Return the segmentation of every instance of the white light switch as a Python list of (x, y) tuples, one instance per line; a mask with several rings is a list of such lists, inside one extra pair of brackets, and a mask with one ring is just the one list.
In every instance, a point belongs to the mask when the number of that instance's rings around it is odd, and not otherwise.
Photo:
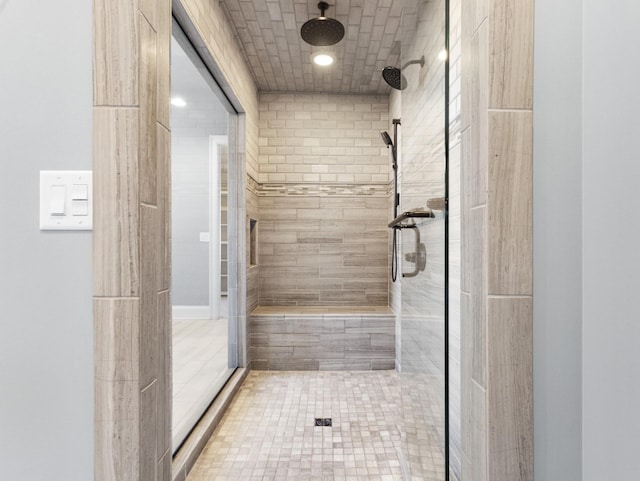
[(72, 215), (75, 216), (87, 216), (88, 214), (88, 201), (84, 200), (73, 200), (72, 203)]
[(53, 216), (65, 216), (66, 192), (66, 185), (51, 185), (50, 210), (50, 214)]
[(40, 230), (92, 230), (92, 171), (40, 171)]
[(86, 184), (73, 184), (72, 187), (72, 195), (71, 199), (74, 200), (88, 200), (88, 185)]

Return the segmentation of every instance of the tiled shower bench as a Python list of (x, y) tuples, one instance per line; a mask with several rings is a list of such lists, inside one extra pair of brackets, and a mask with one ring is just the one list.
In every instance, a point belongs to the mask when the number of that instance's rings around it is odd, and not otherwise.
[(257, 370), (385, 370), (395, 368), (395, 314), (387, 307), (342, 307), (260, 306), (252, 312), (249, 320), (251, 368)]

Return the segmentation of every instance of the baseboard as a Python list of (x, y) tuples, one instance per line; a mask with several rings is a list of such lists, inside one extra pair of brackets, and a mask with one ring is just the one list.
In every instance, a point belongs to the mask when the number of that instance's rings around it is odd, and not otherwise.
[(209, 306), (172, 306), (172, 319), (211, 319), (211, 310)]

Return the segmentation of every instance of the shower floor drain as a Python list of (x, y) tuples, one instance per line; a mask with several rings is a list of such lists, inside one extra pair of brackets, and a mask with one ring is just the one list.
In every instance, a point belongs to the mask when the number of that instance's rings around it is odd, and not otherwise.
[(317, 427), (321, 427), (328, 426), (328, 427), (332, 426), (332, 418), (315, 418), (315, 420), (314, 425)]

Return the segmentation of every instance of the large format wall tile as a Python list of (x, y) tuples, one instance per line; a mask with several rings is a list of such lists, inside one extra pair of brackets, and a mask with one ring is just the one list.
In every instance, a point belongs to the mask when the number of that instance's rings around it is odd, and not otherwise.
[(289, 195), (285, 196), (261, 196), (258, 223), (260, 305), (388, 305), (388, 234), (386, 226), (388, 221), (386, 209), (380, 207), (388, 204), (390, 198), (358, 195), (336, 197), (304, 195)]
[(138, 194), (138, 109), (96, 108), (93, 115), (94, 129), (93, 155), (94, 161), (94, 231), (93, 235), (94, 251), (94, 296), (124, 297), (139, 295)]
[(294, 309), (270, 308), (261, 307), (250, 319), (250, 331), (251, 359), (253, 369), (268, 370), (352, 370), (393, 369), (395, 365), (395, 316), (389, 312), (382, 311), (376, 314), (360, 312), (349, 313), (346, 308), (344, 312), (322, 313), (322, 309), (298, 311)]
[(489, 139), (488, 132), (488, 96), (487, 92), (489, 79), (487, 65), (489, 56), (487, 49), (489, 29), (488, 25), (483, 23), (471, 40), (470, 51), (472, 74), (472, 79), (468, 84), (471, 90), (470, 97), (471, 122), (470, 137), (471, 142), (469, 167), (470, 197), (471, 207), (485, 204), (487, 200), (487, 187), (488, 143)]
[(158, 310), (158, 268), (160, 264), (160, 241), (161, 231), (159, 223), (159, 213), (156, 207), (142, 204), (140, 208), (141, 231), (141, 294), (140, 298), (141, 308), (140, 341), (140, 386), (144, 389), (157, 378), (161, 368), (160, 363), (160, 350), (159, 340), (160, 322)]
[(471, 480), (476, 481), (492, 481), (495, 479), (488, 475), (487, 467), (488, 457), (488, 447), (487, 436), (488, 432), (487, 409), (487, 391), (473, 380), (470, 387), (471, 391), (471, 445), (467, 447), (467, 451), (471, 453), (472, 468), (471, 469)]
[(533, 36), (534, 0), (490, 0), (489, 22), (491, 30), (489, 42), (490, 59), (489, 68), (490, 74), (489, 97), (489, 108), (496, 109), (531, 109), (533, 102)]
[[(169, 129), (170, 112), (170, 56), (171, 34), (171, 27), (172, 17), (171, 6), (169, 2), (156, 2), (156, 23), (153, 25), (157, 33), (157, 80), (158, 84), (157, 97), (157, 119), (159, 123), (167, 129)], [(158, 178), (162, 179), (159, 174)]]
[(486, 389), (486, 329), (487, 317), (486, 313), (487, 297), (487, 241), (486, 237), (487, 233), (487, 210), (485, 206), (470, 210), (470, 232), (472, 248), (472, 253), (470, 263), (471, 278), (472, 278), (470, 290), (471, 294), (471, 323), (472, 349), (470, 353), (472, 360), (472, 379), (482, 387)]
[(471, 456), (472, 414), (472, 369), (473, 357), (471, 354), (473, 350), (472, 308), (470, 294), (463, 292), (461, 295), (461, 354), (461, 374), (461, 442), (463, 453), (467, 453), (469, 457)]
[(95, 300), (94, 306), (95, 346), (94, 350), (95, 378), (107, 381), (138, 381), (139, 346), (139, 300), (134, 298), (128, 298), (116, 299), (104, 298)]
[(158, 26), (158, 11), (160, 6), (159, 3), (154, 0), (138, 0), (138, 7), (140, 12), (145, 18), (149, 25), (157, 32)]
[(159, 223), (161, 231), (159, 248), (160, 262), (158, 284), (158, 289), (169, 289), (171, 276), (171, 163), (171, 136), (169, 131), (162, 125), (158, 122), (157, 127), (157, 198), (159, 213)]
[(96, 480), (140, 481), (138, 458), (140, 446), (139, 430), (136, 428), (139, 421), (139, 390), (137, 381), (108, 381), (96, 378), (95, 383), (95, 411), (94, 420), (95, 464), (94, 471)]
[(138, 22), (137, 16), (138, 6), (137, 0), (94, 0), (94, 57), (94, 106), (137, 106), (138, 102)]
[(496, 461), (489, 463), (489, 479), (497, 481), (523, 481), (533, 479), (533, 445), (531, 435), (533, 427), (532, 420), (532, 381), (533, 362), (532, 347), (532, 299), (515, 297), (501, 298), (490, 297), (488, 308), (488, 364), (489, 378), (487, 411), (489, 426), (488, 446), (490, 458)]
[(140, 201), (144, 203), (155, 205), (157, 204), (157, 125), (158, 74), (157, 69), (157, 37), (156, 33), (143, 15), (139, 15), (140, 49), (139, 59), (140, 63), (139, 92), (140, 107), (139, 111), (140, 119), (139, 158), (140, 172), (139, 181), (140, 185), (139, 189)]
[(171, 449), (172, 405), (173, 401), (172, 392), (172, 358), (171, 354), (172, 336), (172, 311), (169, 291), (165, 290), (157, 294), (159, 327), (158, 336), (158, 361), (159, 371), (157, 379), (157, 403), (158, 407), (156, 433), (156, 452), (159, 459), (167, 454), (171, 455)]
[(470, 232), (471, 222), (471, 193), (472, 172), (470, 163), (472, 152), (470, 138), (470, 133), (471, 127), (467, 127), (461, 134), (461, 229), (460, 238), (461, 236), (461, 258), (460, 287), (462, 292), (469, 293), (471, 288), (471, 271), (470, 267), (472, 258), (472, 251), (473, 245)]
[(142, 390), (140, 394), (140, 407), (139, 430), (141, 438), (140, 441), (140, 480), (158, 480), (156, 472), (157, 463), (156, 444), (156, 429), (158, 409), (157, 402), (158, 395), (157, 388), (157, 382), (155, 381)]
[(489, 265), (488, 290), (490, 294), (500, 294), (527, 295), (532, 293), (532, 139), (532, 122), (533, 116), (531, 110), (520, 112), (493, 112), (489, 113), (490, 127), (489, 199), (488, 208), (488, 243)]

